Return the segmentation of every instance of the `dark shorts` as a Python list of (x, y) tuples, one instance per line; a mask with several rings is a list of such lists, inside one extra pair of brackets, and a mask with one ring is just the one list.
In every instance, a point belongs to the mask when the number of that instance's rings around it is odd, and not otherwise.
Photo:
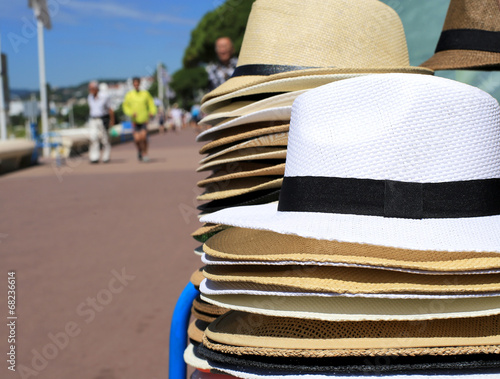
[(148, 131), (147, 130), (147, 124), (143, 123), (145, 124), (134, 124), (134, 132), (138, 132), (144, 130)]

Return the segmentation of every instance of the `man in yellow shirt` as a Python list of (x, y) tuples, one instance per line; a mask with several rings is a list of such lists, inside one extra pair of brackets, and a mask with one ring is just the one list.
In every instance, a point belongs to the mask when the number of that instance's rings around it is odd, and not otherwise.
[(148, 91), (144, 90), (140, 90), (140, 78), (134, 76), (133, 81), (134, 90), (129, 91), (126, 95), (123, 104), (123, 112), (131, 118), (133, 126), (133, 135), (138, 151), (138, 159), (144, 162), (148, 162), (149, 160), (147, 153), (148, 146), (147, 135), (147, 122), (156, 114), (157, 110), (152, 97)]

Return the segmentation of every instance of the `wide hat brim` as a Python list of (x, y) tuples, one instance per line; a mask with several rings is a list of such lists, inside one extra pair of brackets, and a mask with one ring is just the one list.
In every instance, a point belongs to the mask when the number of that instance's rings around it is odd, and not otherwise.
[(394, 218), (377, 216), (308, 212), (279, 212), (276, 204), (264, 204), (250, 207), (238, 207), (227, 209), (202, 217), (200, 221), (260, 230), (265, 230), (309, 238), (352, 243), (361, 243), (405, 249), (424, 250), (451, 251), (500, 252), (500, 216), (471, 217), (467, 218), (419, 219)]
[(458, 251), (454, 252), (427, 250), (413, 250), (367, 244), (353, 243), (313, 239), (267, 231), (232, 227), (217, 234), (203, 244), (203, 251), (212, 257), (224, 260), (232, 260), (241, 264), (259, 261), (265, 264), (287, 261), (304, 262), (304, 264), (317, 264), (333, 263), (357, 266), (385, 268), (389, 269), (414, 270), (420, 272), (438, 272), (465, 273), (478, 272), (491, 273), (500, 271), (500, 254), (493, 252)]
[(228, 165), (225, 169), (219, 170), (207, 178), (198, 182), (197, 185), (200, 187), (206, 187), (213, 183), (224, 182), (229, 180), (236, 179), (260, 176), (283, 176), (285, 169), (285, 163), (271, 166), (263, 163), (253, 162), (240, 162), (234, 173), (231, 169), (233, 168)]
[(214, 190), (209, 192), (208, 191), (197, 197), (197, 200), (204, 201), (219, 200), (259, 191), (280, 188), (284, 178), (266, 177), (247, 177), (249, 178), (235, 179), (220, 185), (214, 185)]
[(363, 75), (383, 73), (402, 73), (425, 74), (432, 75), (433, 71), (426, 68), (418, 67), (381, 67), (379, 68), (319, 68), (291, 71), (272, 75), (264, 76), (255, 75), (251, 76), (243, 76), (233, 77), (203, 97), (201, 109), (203, 113), (211, 113), (221, 106), (221, 102), (237, 98), (254, 94), (288, 92), (304, 90), (318, 87), (331, 82)]
[(218, 224), (214, 224), (206, 223), (203, 226), (194, 231), (191, 235), (194, 239), (200, 242), (204, 243), (206, 240), (220, 231), (225, 229), (229, 227), (227, 226)]
[(246, 128), (242, 127), (238, 128), (238, 130), (228, 130), (227, 135), (223, 135), (223, 131), (219, 132), (220, 133), (215, 140), (204, 145), (199, 152), (201, 154), (209, 153), (213, 150), (223, 146), (239, 142), (253, 138), (279, 133), (284, 133), (289, 131), (289, 123), (281, 125), (274, 125), (270, 126), (259, 124), (254, 124), (246, 125)]
[(204, 268), (204, 276), (208, 279), (220, 282), (252, 283), (279, 286), (286, 286), (301, 290), (347, 294), (447, 294), (500, 294), (500, 274), (464, 275), (429, 275), (374, 269), (346, 267), (316, 266), (235, 266), (209, 265)]
[(225, 199), (215, 200), (209, 202), (201, 205), (196, 208), (203, 212), (202, 217), (207, 213), (214, 212), (227, 208), (232, 207), (236, 207), (244, 205), (250, 205), (270, 203), (276, 201), (278, 201), (280, 193), (280, 189), (272, 189), (268, 190), (257, 191)]
[(428, 355), (433, 351), (434, 355), (450, 355), (500, 352), (499, 315), (478, 318), (444, 319), (428, 320), (424, 330), (419, 323), (408, 321), (351, 321), (341, 322), (312, 320), (258, 315), (237, 311), (230, 311), (209, 325), (205, 331), (204, 343), (213, 342), (225, 346), (225, 352), (274, 356), (317, 357), (335, 356), (406, 355)]
[(420, 65), (422, 66), (436, 71), (439, 70), (483, 70), (492, 71), (500, 69), (500, 53), (474, 50), (444, 50), (436, 53), (428, 60)]
[[(217, 344), (212, 342), (210, 346), (213, 350), (203, 345), (198, 346), (196, 354), (208, 360), (213, 367), (224, 372), (229, 372), (241, 378), (264, 378), (268, 379), (295, 378), (328, 379), (332, 378), (357, 379), (427, 379), (432, 378), (436, 379), (479, 378), (493, 378), (493, 376), (483, 376), (481, 370), (500, 366), (500, 360), (493, 354), (489, 355), (485, 354), (442, 356), (431, 355), (423, 356), (392, 356), (388, 357), (372, 355), (368, 355), (357, 357), (294, 357), (282, 356), (272, 357), (265, 355), (241, 355), (225, 352), (227, 345)], [(446, 370), (447, 375), (436, 375), (436, 371)], [(453, 376), (447, 376), (454, 371)], [(413, 374), (408, 376), (409, 371)], [(414, 374), (419, 371), (420, 375)]]
[(250, 148), (233, 151), (222, 155), (198, 167), (196, 171), (198, 172), (216, 168), (218, 166), (224, 165), (228, 163), (252, 161), (257, 160), (281, 160), (285, 159), (287, 150), (286, 147), (254, 147)]
[(253, 148), (264, 147), (286, 147), (288, 143), (288, 132), (284, 132), (282, 133), (278, 133), (265, 135), (256, 137), (236, 144), (232, 146), (226, 147), (221, 147), (204, 158), (200, 160), (200, 164), (206, 163), (220, 156), (234, 151)]
[(305, 296), (291, 297), (285, 297), (250, 295), (207, 295), (201, 294), (201, 298), (209, 303), (230, 309), (263, 315), (331, 321), (346, 321), (411, 320), (415, 321), (422, 320), (479, 317), (491, 316), (500, 314), (500, 297), (458, 298), (460, 299), (439, 300), (444, 305), (437, 307), (436, 299), (402, 299), (380, 298), (346, 297), (342, 296), (332, 297)]
[(213, 112), (204, 117), (199, 123), (202, 125), (213, 125), (222, 121), (223, 119), (239, 117), (266, 109), (292, 105), (293, 101), (300, 95), (306, 92), (306, 90), (299, 91), (294, 91), (268, 97), (258, 101), (238, 101), (232, 102), (227, 105), (218, 108)]
[(200, 370), (212, 370), (213, 368), (206, 360), (199, 357), (194, 353), (194, 349), (197, 348), (191, 343), (190, 343), (185, 350), (183, 356), (185, 363), (186, 363), (190, 366)]
[[(199, 142), (214, 139), (218, 132), (241, 125), (245, 129), (248, 124), (262, 123), (266, 122), (273, 126), (285, 124), (289, 124), (292, 106), (285, 106), (283, 107), (270, 108), (231, 119), (226, 120), (204, 131), (197, 136), (196, 141)], [(238, 133), (238, 129), (235, 129), (234, 134)]]

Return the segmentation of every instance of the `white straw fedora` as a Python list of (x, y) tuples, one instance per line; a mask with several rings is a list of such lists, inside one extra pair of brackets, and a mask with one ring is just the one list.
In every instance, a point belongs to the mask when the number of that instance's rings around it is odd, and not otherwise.
[(337, 82), (312, 90), (298, 97), (293, 105), (284, 181), (278, 203), (228, 209), (202, 217), (201, 221), (321, 239), (421, 250), (500, 252), (500, 106), (494, 98), (477, 88), (450, 80), (431, 76), (404, 74), (380, 74)]
[(282, 88), (277, 82), (281, 79), (296, 81), (297, 90), (311, 88), (307, 82), (317, 76), (332, 76), (322, 84), (333, 81), (336, 74), (388, 72), (432, 73), (432, 71), (414, 67), (410, 67), (404, 31), (401, 21), (394, 10), (380, 1), (368, 0), (309, 0), (306, 7), (301, 0), (257, 0), (253, 5), (248, 21), (236, 70), (230, 79), (203, 98), (204, 103), (214, 98), (225, 100), (223, 96), (242, 89), (252, 90), (254, 86), (265, 83), (272, 85), (264, 92), (281, 92)]

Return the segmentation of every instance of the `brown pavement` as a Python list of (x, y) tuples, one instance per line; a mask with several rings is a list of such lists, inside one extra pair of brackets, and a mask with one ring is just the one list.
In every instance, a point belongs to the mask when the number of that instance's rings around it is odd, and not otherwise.
[(85, 156), (68, 160), (65, 166), (58, 168), (51, 163), (0, 176), (0, 277), (3, 288), (0, 297), (0, 316), (4, 318), (0, 332), (0, 350), (5, 356), (8, 351), (6, 318), (7, 314), (7, 271), (15, 270), (17, 283), (16, 357), (17, 373), (9, 372), (5, 358), (0, 365), (0, 378), (75, 379), (159, 379), (168, 377), (168, 342), (170, 321), (177, 297), (187, 283), (192, 272), (202, 265), (193, 250), (198, 244), (189, 236), (198, 226), (195, 196), (201, 192), (195, 184), (207, 174), (194, 172), (200, 158), (193, 130), (183, 130), (180, 134), (170, 133), (150, 137), (150, 163), (138, 163), (134, 145), (130, 143), (114, 146), (110, 164), (90, 165)]

